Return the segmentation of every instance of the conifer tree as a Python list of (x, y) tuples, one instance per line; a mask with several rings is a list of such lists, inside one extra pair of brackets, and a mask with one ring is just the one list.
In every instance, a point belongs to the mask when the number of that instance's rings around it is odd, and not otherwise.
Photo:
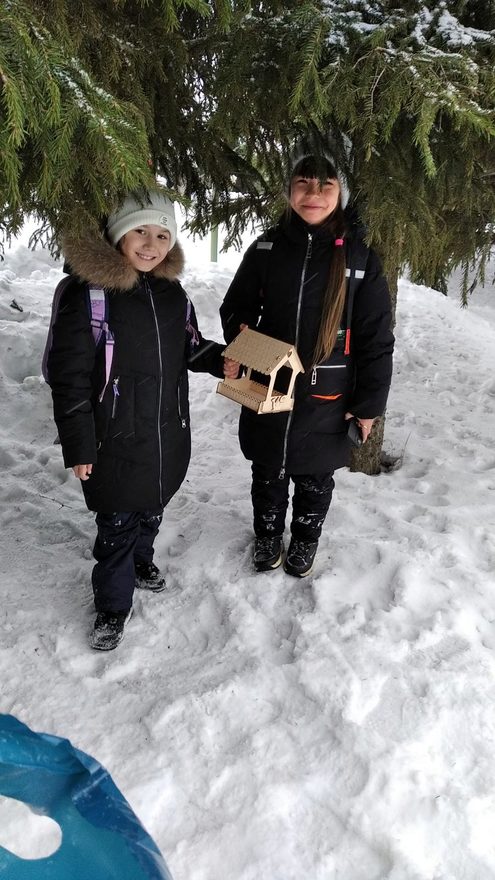
[(410, 0), (399, 9), (389, 0), (210, 0), (86, 0), (78, 5), (62, 0), (10, 0), (0, 8), (0, 188), (3, 225), (15, 230), (23, 213), (33, 210), (57, 229), (71, 216), (99, 214), (122, 192), (160, 173), (172, 189), (195, 201), (195, 228), (205, 229), (212, 219), (227, 221), (235, 238), (247, 216), (277, 212), (281, 183), (294, 145), (330, 146), (344, 166), (374, 244), (378, 246), (392, 275), (407, 264), (416, 279), (441, 285), (452, 266), (488, 246), (494, 213), (493, 152), (495, 74), (494, 1), (464, 0)]
[[(474, 284), (482, 276), (495, 231), (495, 159), (493, 145), (495, 130), (495, 6), (493, 0), (483, 5), (475, 0), (410, 0), (399, 8), (389, 0), (323, 0), (300, 5), (267, 22), (261, 12), (242, 22), (226, 50), (219, 69), (217, 115), (230, 120), (231, 132), (263, 176), (264, 202), (260, 199), (261, 210), (278, 208), (280, 187), (291, 145), (304, 149), (329, 150), (345, 170), (355, 203), (368, 229), (368, 238), (382, 256), (394, 297), (399, 273), (407, 268), (413, 280), (443, 289), (452, 270), (462, 264), (466, 273), (462, 299), (466, 303), (468, 270)], [(379, 472), (384, 420), (380, 420), (364, 450), (355, 456), (354, 468), (370, 473)], [(267, 156), (259, 140), (269, 143), (272, 132), (280, 146)], [(240, 108), (233, 121), (227, 112), (233, 103)]]
[(34, 213), (45, 227), (59, 227), (64, 218), (73, 222), (89, 222), (104, 211), (109, 198), (124, 188), (137, 186), (150, 179), (146, 128), (142, 114), (134, 103), (119, 99), (98, 82), (75, 54), (71, 43), (60, 30), (49, 30), (38, 10), (22, 2), (10, 2), (0, 7), (0, 224), (5, 231), (14, 233), (21, 227), (25, 213)]
[(27, 212), (37, 216), (45, 232), (94, 223), (128, 190), (152, 183), (155, 178), (156, 127), (163, 142), (160, 152), (173, 151), (175, 137), (180, 145), (189, 135), (187, 121), (198, 83), (187, 69), (187, 41), (204, 19), (213, 32), (223, 32), (229, 21), (231, 0), (217, 0), (212, 4), (203, 0), (87, 0), (78, 4), (60, 0), (10, 0), (0, 6), (0, 224), (4, 235), (17, 232)]
[(492, 240), (495, 217), (494, 155), (495, 113), (495, 3), (460, 0), (410, 0), (399, 8), (389, 0), (323, 0), (285, 6), (283, 13), (268, 20), (262, 11), (250, 14), (231, 34), (221, 59), (214, 88), (217, 116), (226, 121), (230, 141), (236, 140), (263, 175), (263, 183), (274, 206), (291, 147), (330, 149), (345, 169), (353, 195), (368, 226), (370, 239), (381, 253), (392, 276), (407, 266), (415, 279), (441, 287), (453, 267), (485, 252)]
[[(126, 190), (149, 183), (158, 173), (173, 192), (192, 203), (191, 224), (204, 232), (213, 223), (225, 222), (234, 240), (252, 217), (275, 218), (282, 204), (281, 190), (294, 149), (330, 150), (346, 173), (356, 205), (367, 226), (370, 242), (379, 250), (394, 290), (399, 273), (407, 267), (413, 279), (442, 288), (452, 268), (477, 260), (475, 275), (480, 276), (494, 235), (495, 201), (493, 136), (495, 132), (495, 0), (407, 0), (400, 8), (388, 0), (107, 0), (9, 0), (0, 6), (0, 221), (3, 231), (15, 232), (29, 211), (57, 235), (63, 227), (96, 222)], [(367, 470), (379, 468), (379, 432)]]

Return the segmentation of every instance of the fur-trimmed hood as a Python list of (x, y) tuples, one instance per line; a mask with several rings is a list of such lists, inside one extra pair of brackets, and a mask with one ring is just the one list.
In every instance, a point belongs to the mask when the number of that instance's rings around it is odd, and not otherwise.
[[(140, 280), (140, 274), (123, 254), (111, 245), (103, 236), (92, 235), (85, 237), (76, 237), (66, 236), (62, 243), (62, 249), (71, 272), (82, 280), (101, 287), (124, 291), (133, 289)], [(182, 247), (177, 241), (165, 258), (150, 274), (157, 278), (164, 278), (171, 281), (176, 280), (183, 271), (185, 262)]]

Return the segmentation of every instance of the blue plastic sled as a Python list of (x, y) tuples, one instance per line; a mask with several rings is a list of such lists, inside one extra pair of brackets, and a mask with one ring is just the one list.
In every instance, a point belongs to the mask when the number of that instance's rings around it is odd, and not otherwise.
[(73, 747), (69, 741), (51, 735), (35, 733), (12, 716), (0, 715), (0, 794), (14, 798), (30, 806), (34, 812), (48, 816), (61, 825), (62, 841), (57, 851), (46, 858), (31, 860), (22, 859), (0, 846), (0, 878), (8, 880), (172, 880), (162, 856), (105, 769), (94, 759)]

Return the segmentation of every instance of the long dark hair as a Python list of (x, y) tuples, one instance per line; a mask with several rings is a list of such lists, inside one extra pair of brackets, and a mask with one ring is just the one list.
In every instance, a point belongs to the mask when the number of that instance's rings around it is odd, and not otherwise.
[[(333, 350), (341, 323), (345, 304), (346, 292), (346, 273), (345, 246), (334, 246), (334, 252), (331, 262), (329, 276), (323, 302), (322, 312), (318, 335), (313, 356), (313, 363), (317, 364), (327, 359)], [(342, 187), (336, 168), (327, 157), (309, 154), (301, 157), (292, 168), (290, 178), (290, 186), (294, 177), (317, 178), (322, 182), (328, 179), (337, 179)], [(321, 226), (328, 230), (329, 239), (337, 241), (343, 240), (346, 232), (346, 222), (341, 200), (341, 193), (336, 208)]]

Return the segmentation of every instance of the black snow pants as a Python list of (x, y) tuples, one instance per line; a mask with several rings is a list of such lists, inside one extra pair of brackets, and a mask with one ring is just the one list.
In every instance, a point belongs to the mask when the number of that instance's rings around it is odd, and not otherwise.
[(116, 513), (108, 514), (96, 513), (96, 522), (98, 530), (93, 550), (93, 556), (97, 561), (92, 573), (92, 581), (96, 611), (109, 613), (126, 612), (132, 607), (132, 601), (135, 584), (135, 561), (151, 562), (153, 558), (153, 544), (162, 521), (163, 509), (152, 511)]
[(295, 538), (306, 541), (318, 541), (331, 502), (334, 485), (333, 472), (314, 475), (286, 475), (281, 480), (278, 470), (253, 462), (252, 467), (252, 484), (251, 493), (254, 517), (254, 532), (257, 537), (283, 535), (289, 499), (289, 489), (290, 479), (294, 484), (292, 507), (291, 535)]

